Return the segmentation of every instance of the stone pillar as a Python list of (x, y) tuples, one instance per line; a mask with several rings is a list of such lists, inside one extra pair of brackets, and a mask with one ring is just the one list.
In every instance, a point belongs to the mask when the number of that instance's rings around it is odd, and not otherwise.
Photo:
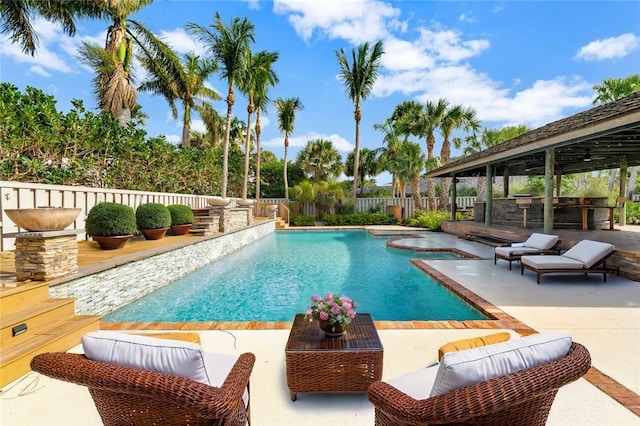
[(37, 232), (26, 232), (18, 234), (15, 241), (15, 261), (16, 277), (18, 281), (32, 280), (45, 281), (76, 273), (78, 269), (77, 259), (78, 255), (78, 245), (75, 231), (65, 230), (61, 231)]

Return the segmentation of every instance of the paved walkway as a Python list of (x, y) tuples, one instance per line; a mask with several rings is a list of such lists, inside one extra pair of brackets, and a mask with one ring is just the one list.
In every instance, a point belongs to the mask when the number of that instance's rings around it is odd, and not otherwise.
[[(585, 345), (591, 353), (594, 367), (613, 379), (596, 387), (584, 378), (561, 389), (552, 408), (548, 425), (640, 425), (640, 362), (640, 283), (613, 276), (604, 284), (599, 276), (544, 276), (542, 285), (536, 285), (533, 274), (520, 275), (517, 267), (510, 271), (506, 262), (493, 263), (492, 248), (441, 233), (427, 233), (425, 239), (406, 241), (412, 245), (448, 247), (470, 252), (484, 259), (477, 260), (423, 260), (424, 266), (448, 277), (537, 331), (565, 330), (571, 333), (575, 340)], [(373, 425), (373, 410), (365, 395), (324, 395), (302, 394), (295, 403), (290, 400), (284, 377), (284, 351), (288, 330), (221, 330), (200, 332), (204, 349), (229, 353), (253, 352), (258, 356), (251, 383), (253, 425), (299, 425), (314, 422), (342, 425)], [(2, 392), (0, 423), (20, 425), (82, 425), (101, 424), (86, 389), (32, 374), (7, 387)], [(438, 347), (451, 340), (487, 334), (487, 329), (385, 329), (379, 331), (385, 349), (383, 380), (393, 378), (431, 363), (435, 358)], [(628, 401), (626, 408), (602, 390), (614, 394), (622, 388), (635, 392), (622, 399)]]

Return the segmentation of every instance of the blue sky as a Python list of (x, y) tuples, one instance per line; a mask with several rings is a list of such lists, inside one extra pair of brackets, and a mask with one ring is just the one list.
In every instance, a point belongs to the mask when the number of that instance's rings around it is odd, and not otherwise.
[[(529, 1), (381, 1), (365, 0), (197, 1), (157, 0), (131, 17), (161, 36), (181, 54), (192, 51), (204, 56), (204, 49), (184, 30), (187, 23), (212, 24), (216, 10), (227, 24), (236, 16), (246, 17), (255, 25), (256, 41), (253, 51), (265, 49), (279, 52), (280, 58), (274, 67), (281, 81), (271, 92), (271, 98), (299, 97), (305, 108), (297, 114), (289, 151), (290, 160), (310, 140), (322, 138), (331, 140), (345, 159), (354, 146), (355, 130), (353, 107), (337, 77), (339, 70), (335, 52), (341, 48), (348, 52), (360, 43), (382, 40), (385, 46), (381, 72), (371, 97), (362, 102), (361, 147), (374, 148), (382, 146), (382, 134), (373, 129), (373, 124), (384, 122), (396, 105), (406, 100), (426, 101), (444, 98), (451, 103), (474, 108), (484, 127), (493, 128), (523, 124), (534, 128), (592, 107), (593, 85), (607, 78), (622, 78), (640, 72), (640, 1)], [(55, 25), (38, 19), (35, 24), (41, 43), (35, 57), (23, 55), (18, 46), (7, 43), (7, 35), (0, 35), (0, 77), (22, 89), (32, 85), (56, 97), (60, 110), (70, 110), (72, 99), (82, 99), (89, 109), (97, 108), (91, 87), (92, 71), (79, 63), (76, 50), (82, 40), (94, 40), (103, 45), (108, 22), (81, 19), (76, 37), (68, 37)], [(149, 136), (164, 134), (168, 140), (177, 143), (181, 133), (181, 118), (173, 119), (163, 98), (142, 92), (138, 101), (149, 116), (146, 128)], [(283, 135), (278, 131), (275, 112), (272, 108), (262, 119), (262, 146), (283, 158)], [(246, 122), (246, 99), (237, 92), (233, 114)], [(226, 84), (211, 78), (210, 86), (225, 97)], [(196, 116), (191, 129), (205, 131), (202, 124)], [(388, 174), (377, 179), (379, 184), (388, 183)], [(226, 113), (226, 104), (221, 101), (216, 108)], [(441, 137), (436, 135), (436, 152), (440, 150)], [(137, 83), (145, 77), (138, 72)]]

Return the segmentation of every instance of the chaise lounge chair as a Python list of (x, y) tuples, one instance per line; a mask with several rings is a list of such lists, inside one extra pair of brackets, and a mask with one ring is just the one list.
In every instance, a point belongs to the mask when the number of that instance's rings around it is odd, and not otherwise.
[(606, 267), (606, 259), (615, 252), (615, 245), (589, 240), (582, 240), (562, 255), (537, 255), (533, 256), (525, 255), (521, 257), (521, 276), (526, 268), (537, 274), (537, 283), (540, 284), (541, 275), (553, 273), (580, 273), (584, 274), (595, 273), (602, 273), (604, 282), (606, 283), (607, 273), (618, 272), (618, 268)]
[(509, 262), (509, 270), (512, 270), (512, 261), (519, 261), (522, 255), (553, 254), (560, 254), (559, 247), (561, 242), (556, 235), (552, 235), (537, 233), (532, 233), (528, 239), (522, 243), (514, 243), (509, 246), (497, 247), (494, 250), (494, 264), (497, 264), (497, 259), (502, 259)]
[(567, 336), (561, 338), (545, 333), (486, 346), (445, 354), (440, 364), (422, 369), (387, 382), (379, 381), (373, 383), (368, 390), (368, 397), (375, 408), (375, 426), (434, 425), (540, 426), (545, 425), (553, 402), (559, 388), (582, 377), (590, 369), (591, 359), (587, 349)]
[(191, 425), (221, 425), (244, 426), (249, 423), (249, 379), (256, 357), (248, 352), (239, 356), (206, 353), (195, 343), (110, 332), (96, 332), (82, 336), (85, 354), (67, 353), (46, 353), (35, 356), (30, 364), (33, 370), (47, 376), (88, 387), (104, 425), (154, 425), (158, 424)]

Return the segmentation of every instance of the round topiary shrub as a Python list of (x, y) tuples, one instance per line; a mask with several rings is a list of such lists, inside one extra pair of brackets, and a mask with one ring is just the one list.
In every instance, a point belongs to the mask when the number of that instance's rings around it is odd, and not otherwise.
[(168, 209), (165, 205), (158, 203), (147, 203), (138, 206), (135, 213), (136, 221), (138, 229), (152, 229), (169, 228), (171, 224), (171, 215)]
[(171, 218), (171, 225), (181, 225), (192, 224), (194, 220), (194, 214), (192, 210), (189, 206), (177, 204), (167, 206), (170, 212)]
[(137, 230), (134, 210), (130, 207), (122, 204), (110, 202), (102, 202), (94, 206), (89, 212), (85, 224), (85, 231), (90, 236), (121, 236), (134, 234)]

